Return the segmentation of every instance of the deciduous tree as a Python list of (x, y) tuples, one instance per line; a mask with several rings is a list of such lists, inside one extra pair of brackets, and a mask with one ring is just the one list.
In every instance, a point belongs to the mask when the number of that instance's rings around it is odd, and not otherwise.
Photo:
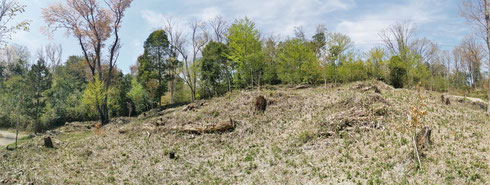
[[(78, 41), (93, 78), (93, 82), (97, 78), (103, 81), (106, 92), (111, 84), (112, 72), (117, 62), (121, 45), (119, 30), (120, 29), (125, 10), (130, 7), (132, 0), (106, 0), (102, 1), (92, 0), (66, 0), (65, 3), (58, 3), (51, 5), (46, 8), (42, 9), (42, 14), (50, 33), (58, 29), (64, 29)], [(107, 104), (108, 98), (107, 94), (101, 99), (97, 99), (96, 106), (101, 122), (104, 124), (109, 122), (109, 113)], [(104, 71), (102, 67), (104, 61), (107, 61), (108, 70)], [(106, 46), (108, 51), (106, 54), (103, 50)], [(110, 38), (114, 39), (109, 42)]]
[(236, 74), (234, 74), (234, 84), (240, 87), (251, 86), (249, 87), (260, 86), (263, 79), (263, 73), (264, 65), (263, 61), (262, 44), (260, 40), (260, 35), (258, 30), (255, 26), (255, 23), (247, 18), (236, 20), (229, 28), (227, 37), (230, 54), (229, 58), (231, 59), (236, 67)]
[[(490, 52), (490, 3), (486, 0), (463, 0), (461, 8), (461, 15), (466, 18), (468, 22), (476, 26), (477, 26), (479, 32), (485, 39), (487, 52)], [(488, 94), (488, 102), (487, 115), (490, 115), (490, 89), (489, 87)], [(487, 58), (488, 66), (488, 75), (489, 79), (490, 79), (490, 57)], [(490, 80), (488, 82), (490, 87)]]
[(26, 7), (26, 6), (21, 4), (16, 0), (1, 0), (0, 3), (0, 43), (6, 43), (6, 39), (10, 39), (11, 34), (12, 34), (19, 30), (23, 30), (25, 31), (29, 29), (29, 21), (22, 21), (18, 23), (14, 23), (12, 26), (11, 20), (19, 14), (24, 12)]

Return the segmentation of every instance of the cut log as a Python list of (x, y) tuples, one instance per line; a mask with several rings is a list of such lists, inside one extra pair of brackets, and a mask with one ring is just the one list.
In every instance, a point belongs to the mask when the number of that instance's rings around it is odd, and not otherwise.
[(119, 132), (120, 134), (124, 134), (128, 132), (128, 130), (124, 129), (120, 129)]
[(175, 130), (196, 134), (207, 133), (220, 133), (233, 130), (235, 127), (234, 121), (230, 119), (229, 121), (220, 122), (216, 124), (213, 125), (201, 126), (191, 124), (180, 127), (175, 128)]
[(309, 86), (307, 85), (299, 85), (294, 88), (296, 90), (309, 88)]

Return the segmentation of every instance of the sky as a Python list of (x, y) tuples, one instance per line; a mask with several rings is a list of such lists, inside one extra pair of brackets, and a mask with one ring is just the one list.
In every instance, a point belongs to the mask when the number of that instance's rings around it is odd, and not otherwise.
[[(162, 22), (166, 17), (170, 17), (180, 24), (181, 29), (185, 31), (188, 22), (197, 19), (205, 21), (210, 20), (218, 15), (224, 17), (228, 22), (232, 22), (236, 19), (247, 17), (255, 22), (262, 35), (277, 35), (284, 38), (293, 35), (295, 27), (303, 27), (309, 37), (314, 34), (315, 27), (320, 24), (325, 24), (329, 32), (338, 32), (348, 35), (354, 42), (357, 49), (365, 51), (373, 47), (383, 45), (378, 34), (384, 29), (397, 22), (404, 21), (410, 21), (417, 26), (417, 37), (425, 37), (437, 43), (444, 50), (450, 50), (459, 44), (464, 37), (474, 31), (459, 14), (457, 10), (462, 0), (319, 0), (134, 0), (131, 6), (125, 13), (121, 30), (122, 46), (117, 66), (125, 73), (129, 73), (131, 65), (135, 65), (137, 57), (143, 53), (143, 44), (148, 35), (153, 31), (162, 27)], [(41, 9), (57, 2), (62, 2), (66, 0), (18, 0), (27, 6), (26, 11), (12, 21), (31, 20), (29, 32), (18, 32), (13, 35), (9, 43), (22, 45), (28, 47), (34, 57), (37, 49), (48, 44), (61, 44), (63, 48), (63, 56), (64, 60), (73, 55), (81, 55), (81, 48), (74, 39), (66, 35), (64, 30), (56, 31), (51, 39), (40, 31), (45, 24), (41, 16)]]

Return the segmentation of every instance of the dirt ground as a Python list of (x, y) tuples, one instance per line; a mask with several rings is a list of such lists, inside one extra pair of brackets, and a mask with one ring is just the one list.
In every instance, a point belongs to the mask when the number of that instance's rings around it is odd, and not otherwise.
[[(15, 142), (15, 138), (16, 134), (15, 133), (7, 132), (9, 131), (0, 130), (0, 147), (2, 147), (7, 146), (7, 145)], [(26, 135), (20, 134), (19, 134), (18, 138), (24, 137)]]

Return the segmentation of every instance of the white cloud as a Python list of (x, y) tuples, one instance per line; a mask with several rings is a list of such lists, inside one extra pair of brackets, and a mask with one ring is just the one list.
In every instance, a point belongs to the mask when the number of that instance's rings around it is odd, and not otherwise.
[(304, 0), (300, 1), (294, 0), (250, 0), (246, 1), (238, 0), (211, 0), (207, 1), (195, 0), (183, 0), (184, 8), (178, 9), (178, 13), (166, 15), (161, 14), (148, 10), (142, 12), (143, 18), (152, 26), (161, 25), (162, 20), (167, 16), (178, 17), (184, 20), (188, 20), (197, 18), (203, 20), (210, 20), (219, 14), (231, 21), (236, 18), (248, 17), (255, 21), (260, 30), (284, 35), (288, 35), (292, 33), (294, 27), (321, 24), (323, 15), (340, 10), (345, 10), (351, 8), (354, 4), (353, 0)]
[(220, 9), (216, 7), (207, 7), (209, 8), (205, 8), (201, 11), (193, 16), (201, 19), (204, 21), (209, 21), (218, 16), (222, 14)]
[(351, 37), (358, 47), (362, 49), (367, 49), (377, 45), (382, 44), (378, 34), (387, 27), (399, 21), (409, 21), (418, 26), (439, 21), (446, 18), (440, 13), (443, 13), (443, 8), (440, 1), (427, 1), (417, 0), (404, 4), (393, 4), (382, 7), (378, 7), (380, 11), (363, 15), (353, 19), (345, 19), (335, 26), (334, 31), (344, 33)]

